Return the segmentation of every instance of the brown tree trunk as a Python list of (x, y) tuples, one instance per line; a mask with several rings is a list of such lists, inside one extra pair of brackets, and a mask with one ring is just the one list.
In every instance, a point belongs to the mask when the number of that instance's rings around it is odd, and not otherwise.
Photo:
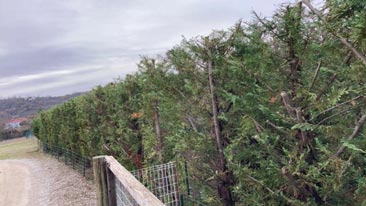
[(143, 167), (144, 154), (143, 143), (143, 135), (141, 134), (140, 127), (138, 120), (139, 117), (137, 116), (133, 118), (132, 119), (130, 122), (131, 128), (136, 135), (136, 136), (138, 140), (138, 146), (137, 153), (134, 155), (133, 159), (134, 163), (138, 169), (144, 168)]
[(158, 155), (159, 161), (162, 165), (164, 162), (163, 152), (164, 146), (164, 141), (161, 132), (160, 120), (159, 107), (159, 101), (156, 97), (153, 101), (154, 115), (153, 113), (154, 118), (155, 130), (158, 142)]
[[(227, 169), (226, 160), (223, 152), (224, 144), (224, 140), (221, 134), (219, 125), (218, 114), (218, 108), (219, 110), (217, 98), (215, 91), (215, 87), (213, 75), (213, 65), (211, 60), (208, 60), (207, 64), (210, 93), (212, 116), (214, 136), (215, 137), (218, 154), (219, 168), (219, 178), (217, 188), (219, 197), (221, 198), (225, 206), (234, 206), (235, 202), (232, 196), (231, 189), (233, 181), (233, 174)], [(208, 52), (209, 59), (211, 57), (210, 50)]]

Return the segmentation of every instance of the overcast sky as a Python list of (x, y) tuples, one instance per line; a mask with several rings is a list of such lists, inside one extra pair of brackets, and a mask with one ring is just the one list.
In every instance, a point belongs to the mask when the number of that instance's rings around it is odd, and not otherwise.
[(127, 74), (138, 70), (136, 66), (140, 55), (150, 55), (163, 54), (166, 50), (179, 43), (184, 35), (187, 38), (207, 34), (214, 29), (225, 29), (231, 27), (240, 19), (247, 21), (253, 20), (252, 10), (269, 17), (277, 7), (282, 3), (295, 0), (144, 0), (0, 0), (0, 97), (23, 96), (51, 96), (68, 94), (80, 91), (87, 91), (98, 85), (103, 85)]

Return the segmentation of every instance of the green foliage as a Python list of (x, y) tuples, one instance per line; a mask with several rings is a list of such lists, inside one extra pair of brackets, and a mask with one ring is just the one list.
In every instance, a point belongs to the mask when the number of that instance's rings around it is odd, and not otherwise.
[[(365, 205), (366, 140), (360, 137), (365, 133), (363, 128), (350, 140), (345, 141), (354, 131), (355, 123), (365, 111), (364, 65), (344, 49), (336, 37), (325, 32), (330, 30), (346, 37), (364, 54), (365, 5), (360, 0), (344, 1), (328, 0), (325, 5), (328, 9), (325, 17), (330, 20), (329, 25), (321, 25), (300, 4), (284, 6), (270, 19), (243, 26), (240, 22), (230, 29), (223, 31), (216, 31), (207, 36), (186, 40), (167, 52), (166, 56), (155, 58), (143, 57), (139, 65), (139, 72), (104, 87), (97, 87), (91, 92), (50, 110), (40, 113), (33, 123), (33, 131), (43, 141), (64, 146), (89, 156), (104, 154), (114, 155), (118, 160), (129, 168), (136, 168), (160, 162), (159, 155), (163, 156), (165, 161), (175, 160), (182, 164), (187, 161), (190, 175), (193, 195), (198, 201), (212, 205)], [(219, 141), (215, 133), (214, 109), (217, 114)], [(224, 160), (220, 161), (219, 146), (223, 148)], [(346, 149), (340, 154), (335, 155), (341, 146)], [(157, 133), (157, 122), (160, 129), (160, 140)], [(208, 81), (210, 74), (213, 81)]]

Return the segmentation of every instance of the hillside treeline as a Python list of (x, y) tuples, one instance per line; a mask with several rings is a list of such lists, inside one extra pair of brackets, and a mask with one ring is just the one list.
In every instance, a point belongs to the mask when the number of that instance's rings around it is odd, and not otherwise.
[(15, 97), (4, 99), (0, 99), (0, 120), (8, 120), (12, 118), (25, 117), (32, 117), (38, 112), (42, 110), (46, 110), (50, 108), (55, 105), (57, 105), (69, 100), (82, 94), (83, 93), (76, 93), (69, 95), (64, 96), (48, 97), (30, 97), (26, 98), (20, 97)]
[(238, 22), (233, 28), (190, 39), (185, 39), (163, 56), (155, 58), (143, 57), (138, 65), (140, 71), (103, 87), (97, 87), (91, 92), (50, 110), (40, 113), (33, 126), (34, 132), (42, 141), (66, 147), (88, 156), (104, 154), (114, 155), (124, 165), (131, 169), (174, 160), (188, 163), (193, 198), (209, 205), (366, 205), (366, 144), (364, 124), (366, 117), (365, 103), (366, 59), (366, 6), (364, 0), (330, 0), (323, 3), (322, 8), (309, 10), (309, 2), (282, 6), (272, 18), (263, 18), (257, 15), (253, 23)]
[(20, 97), (15, 97), (4, 99), (0, 99), (0, 141), (2, 140), (14, 138), (18, 137), (22, 137), (26, 131), (30, 130), (30, 122), (28, 122), (20, 128), (10, 129), (6, 129), (6, 123), (12, 119), (22, 117), (27, 118), (31, 121), (34, 116), (41, 110), (46, 110), (56, 105), (60, 104), (73, 98), (81, 95), (83, 93), (75, 93), (70, 95), (53, 97), (30, 97), (26, 98)]

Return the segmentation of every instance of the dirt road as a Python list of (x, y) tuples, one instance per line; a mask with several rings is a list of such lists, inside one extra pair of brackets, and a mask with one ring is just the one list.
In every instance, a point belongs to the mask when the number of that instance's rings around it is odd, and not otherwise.
[(30, 201), (30, 197), (32, 197), (31, 182), (31, 178), (30, 176), (31, 172), (29, 167), (25, 164), (19, 161), (0, 161), (0, 205), (17, 206), (25, 206), (29, 205)]
[[(94, 206), (96, 203), (95, 187), (92, 182), (87, 180), (77, 172), (50, 156), (37, 152), (32, 151), (28, 152), (19, 159), (15, 159), (9, 158), (5, 160), (0, 160), (0, 206), (74, 206)], [(0, 156), (2, 151), (5, 151), (0, 148)]]

